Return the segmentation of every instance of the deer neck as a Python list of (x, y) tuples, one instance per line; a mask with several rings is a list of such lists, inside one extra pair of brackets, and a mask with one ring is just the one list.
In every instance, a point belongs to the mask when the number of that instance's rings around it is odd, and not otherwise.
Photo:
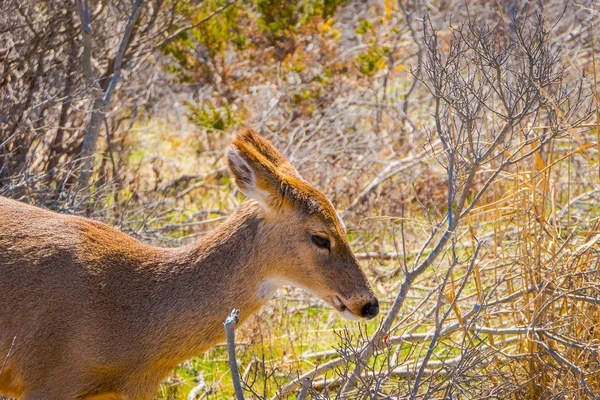
[(192, 245), (175, 250), (168, 255), (168, 260), (160, 266), (160, 295), (161, 301), (158, 314), (162, 316), (161, 328), (157, 330), (164, 336), (160, 340), (161, 357), (170, 359), (171, 363), (178, 363), (202, 352), (224, 338), (223, 322), (233, 308), (240, 309), (240, 319), (244, 320), (266, 303), (277, 288), (277, 283), (270, 280), (269, 271), (273, 269), (275, 260), (269, 247), (261, 233), (264, 221), (260, 207), (255, 203), (247, 202), (211, 234)]

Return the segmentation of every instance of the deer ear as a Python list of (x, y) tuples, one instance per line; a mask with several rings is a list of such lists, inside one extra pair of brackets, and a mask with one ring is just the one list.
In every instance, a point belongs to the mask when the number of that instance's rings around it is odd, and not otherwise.
[(248, 197), (257, 201), (267, 211), (276, 195), (281, 181), (281, 178), (274, 166), (259, 153), (251, 147), (244, 143), (236, 139), (227, 150), (227, 160), (229, 169), (238, 188)]
[(280, 152), (268, 141), (251, 129), (246, 129), (238, 134), (236, 140), (241, 141), (250, 146), (259, 153), (277, 169), (281, 173), (295, 177), (300, 178), (298, 171), (291, 165), (284, 155)]

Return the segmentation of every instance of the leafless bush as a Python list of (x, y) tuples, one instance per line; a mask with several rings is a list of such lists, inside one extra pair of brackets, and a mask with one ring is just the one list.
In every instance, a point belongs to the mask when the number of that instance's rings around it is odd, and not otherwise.
[[(96, 3), (89, 5), (87, 0), (31, 2), (9, 1), (2, 3), (0, 21), (0, 66), (0, 193), (54, 207), (72, 208), (75, 203), (85, 204), (89, 184), (105, 189), (126, 179), (128, 149), (123, 146), (124, 138), (135, 123), (140, 113), (150, 112), (156, 115), (156, 99), (164, 94), (155, 83), (167, 78), (161, 69), (146, 60), (165, 42), (190, 28), (184, 26), (169, 35), (180, 22), (174, 11), (177, 1), (168, 8), (163, 0), (134, 2), (132, 6), (122, 2)], [(98, 145), (101, 132), (104, 138), (102, 146)], [(75, 208), (79, 212), (90, 212), (86, 209)], [(73, 201), (80, 193), (83, 198)], [(67, 192), (70, 202), (64, 198)]]
[[(501, 398), (508, 395), (549, 397), (563, 395), (565, 388), (549, 385), (562, 369), (574, 377), (572, 391), (593, 396), (597, 367), (594, 361), (585, 369), (575, 360), (594, 346), (572, 338), (567, 339), (554, 330), (563, 325), (559, 317), (542, 322), (539, 309), (546, 316), (550, 309), (568, 319), (559, 309), (565, 306), (564, 294), (552, 300), (541, 295), (556, 284), (544, 273), (535, 272), (489, 279), (482, 271), (482, 265), (493, 268), (489, 263), (507, 259), (498, 256), (497, 249), (506, 239), (489, 236), (484, 227), (490, 220), (481, 217), (482, 203), (510, 177), (520, 177), (527, 162), (536, 160), (539, 170), (529, 172), (534, 180), (552, 168), (551, 154), (573, 130), (583, 128), (591, 115), (590, 88), (583, 77), (563, 63), (560, 49), (552, 43), (550, 25), (540, 14), (511, 20), (492, 26), (468, 18), (441, 37), (428, 16), (422, 23), (423, 64), (416, 69), (432, 98), (434, 127), (428, 133), (427, 150), (446, 172), (447, 204), (443, 213), (429, 215), (432, 228), (424, 245), (403, 271), (404, 277), (394, 302), (376, 333), (351, 358), (345, 355), (327, 362), (284, 386), (279, 395), (297, 388), (302, 379), (318, 377), (334, 369), (350, 371), (327, 383), (318, 381), (315, 387), (328, 388), (326, 398), (342, 394), (361, 399), (381, 395), (407, 396), (411, 398), (452, 397), (468, 389), (469, 393), (497, 393)], [(421, 302), (411, 305), (407, 315), (398, 323), (397, 318), (414, 286), (434, 270), (438, 284)], [(505, 303), (531, 316), (526, 321), (516, 318), (516, 324), (505, 321), (497, 307)], [(555, 230), (553, 262), (562, 256), (573, 235)], [(393, 335), (398, 329), (406, 329), (410, 320), (411, 330), (429, 327), (429, 333)], [(549, 195), (546, 186), (532, 206), (544, 208)], [(527, 235), (528, 226), (516, 225), (521, 234)], [(400, 247), (400, 252), (406, 259), (407, 247)], [(544, 369), (535, 366), (543, 358)], [(531, 302), (519, 303), (533, 294)], [(557, 221), (544, 221), (557, 227)], [(530, 351), (522, 352), (525, 342)], [(501, 194), (503, 200), (513, 195)], [(591, 244), (585, 243), (586, 254)], [(465, 306), (472, 310), (464, 314)], [(449, 324), (451, 317), (458, 321)]]

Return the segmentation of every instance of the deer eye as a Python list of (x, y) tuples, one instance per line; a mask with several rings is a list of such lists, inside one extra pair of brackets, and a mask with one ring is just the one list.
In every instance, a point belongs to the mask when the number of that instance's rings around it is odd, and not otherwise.
[(316, 235), (312, 235), (311, 238), (313, 242), (317, 247), (329, 250), (331, 249), (330, 240), (321, 236)]

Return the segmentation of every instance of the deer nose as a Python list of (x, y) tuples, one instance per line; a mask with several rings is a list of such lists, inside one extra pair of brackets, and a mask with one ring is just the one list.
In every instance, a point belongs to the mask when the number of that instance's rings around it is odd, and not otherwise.
[(362, 307), (361, 312), (361, 316), (367, 319), (371, 319), (378, 315), (379, 309), (379, 305), (377, 300), (374, 301), (366, 304)]

